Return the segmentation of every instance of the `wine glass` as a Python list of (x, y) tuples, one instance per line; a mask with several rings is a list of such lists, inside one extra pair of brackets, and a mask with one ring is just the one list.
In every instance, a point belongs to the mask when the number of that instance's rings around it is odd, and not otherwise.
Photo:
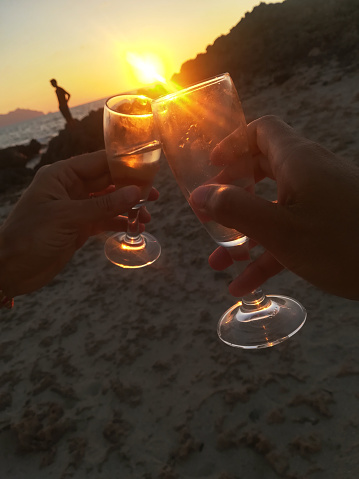
[[(254, 180), (252, 160), (249, 150), (245, 117), (234, 85), (228, 72), (174, 93), (159, 98), (152, 102), (152, 109), (159, 134), (163, 150), (174, 175), (184, 195), (191, 206), (190, 195), (193, 190), (204, 184), (230, 184), (240, 186), (254, 193)], [(262, 348), (276, 345), (296, 333), (304, 324), (306, 317), (306, 310), (296, 300), (280, 295), (264, 295), (261, 289), (257, 289), (227, 310), (219, 320), (217, 332), (221, 340), (230, 346), (251, 349)], [(223, 226), (210, 220), (194, 210), (203, 225), (217, 244), (230, 249), (247, 242), (248, 238), (237, 231)], [(235, 160), (224, 165), (218, 165), (213, 159), (213, 151), (217, 145), (236, 130), (236, 142), (233, 146)]]
[(142, 200), (128, 212), (128, 225), (127, 232), (117, 233), (108, 238), (105, 244), (105, 255), (113, 263), (124, 268), (141, 268), (153, 263), (160, 256), (161, 246), (155, 237), (146, 232), (140, 233), (138, 217), (140, 208), (147, 199), (152, 187), (153, 180), (160, 166), (161, 146), (155, 132), (151, 104), (151, 99), (141, 95), (133, 95), (125, 94), (112, 97), (107, 100), (104, 109), (104, 135), (107, 158), (112, 179), (117, 189), (127, 185), (136, 185), (140, 187), (142, 194)]

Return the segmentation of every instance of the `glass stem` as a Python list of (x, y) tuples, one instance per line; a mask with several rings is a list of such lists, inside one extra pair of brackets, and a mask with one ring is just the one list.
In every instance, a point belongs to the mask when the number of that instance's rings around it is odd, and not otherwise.
[[(270, 304), (270, 300), (266, 297), (261, 288), (257, 288), (250, 293), (242, 297), (242, 309), (246, 311), (253, 311), (257, 310), (262, 309)], [(237, 275), (241, 274), (250, 262), (250, 258), (246, 261), (237, 261), (233, 259), (234, 263), (234, 268)], [(249, 252), (248, 255), (249, 258)]]
[(242, 298), (242, 308), (248, 311), (249, 310), (253, 311), (256, 310), (261, 309), (265, 307), (269, 304), (270, 300), (265, 296), (261, 288), (258, 288), (243, 297)]
[(139, 227), (139, 218), (138, 220), (140, 208), (132, 208), (128, 213), (128, 222), (127, 231), (124, 239), (127, 244), (134, 245), (138, 245), (142, 244), (144, 240), (140, 234)]

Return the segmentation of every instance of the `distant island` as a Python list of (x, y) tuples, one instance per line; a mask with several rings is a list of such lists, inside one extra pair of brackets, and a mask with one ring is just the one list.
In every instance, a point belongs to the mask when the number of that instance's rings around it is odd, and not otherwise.
[(28, 120), (44, 115), (44, 113), (40, 111), (25, 109), (21, 109), (19, 108), (6, 114), (0, 114), (0, 127), (6, 126), (20, 122)]

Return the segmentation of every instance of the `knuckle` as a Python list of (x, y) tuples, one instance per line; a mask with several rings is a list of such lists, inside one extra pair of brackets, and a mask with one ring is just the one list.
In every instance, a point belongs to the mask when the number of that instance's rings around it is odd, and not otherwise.
[(37, 171), (35, 176), (37, 179), (42, 178), (48, 174), (51, 169), (52, 165), (42, 165)]
[(224, 209), (228, 209), (231, 205), (232, 201), (232, 191), (233, 187), (229, 186), (221, 188), (220, 187), (219, 194), (219, 198), (218, 203), (220, 207)]
[(215, 214), (223, 218), (231, 217), (233, 213), (233, 195), (232, 193), (233, 187), (229, 186), (220, 187), (214, 196), (213, 209)]
[(37, 177), (40, 178), (47, 177), (56, 174), (56, 172), (62, 169), (64, 161), (63, 160), (59, 160), (54, 163), (44, 165), (39, 168), (36, 174)]
[(105, 195), (97, 197), (96, 201), (97, 205), (102, 213), (103, 213), (107, 216), (112, 216), (114, 215), (113, 211), (114, 207), (111, 195)]
[(278, 116), (274, 115), (265, 115), (257, 120), (259, 121), (257, 122), (264, 123), (278, 123), (282, 124), (283, 122)]

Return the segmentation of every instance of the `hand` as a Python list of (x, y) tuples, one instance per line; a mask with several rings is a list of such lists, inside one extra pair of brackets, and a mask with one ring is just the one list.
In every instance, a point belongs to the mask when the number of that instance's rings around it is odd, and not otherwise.
[[(243, 273), (230, 285), (230, 292), (236, 296), (245, 295), (285, 267), (325, 291), (351, 299), (359, 299), (359, 283), (358, 279), (359, 261), (358, 245), (359, 241), (359, 169), (346, 160), (340, 158), (318, 144), (300, 136), (290, 127), (276, 117), (268, 116), (259, 119), (248, 125), (249, 146), (253, 156), (254, 175), (256, 183), (267, 176), (277, 182), (277, 203), (272, 203), (235, 186), (212, 185), (199, 187), (191, 194), (191, 201), (203, 214), (228, 227), (234, 228), (251, 238), (251, 245), (258, 243), (265, 247), (265, 252), (245, 269)], [(218, 164), (218, 155), (222, 156), (222, 162), (230, 161), (236, 136), (240, 132), (236, 131), (218, 145), (213, 152)], [(233, 262), (228, 250), (219, 247), (210, 258), (210, 265), (216, 269), (223, 269)], [(244, 255), (243, 248), (237, 248), (236, 254), (239, 258)]]
[[(106, 230), (119, 231), (126, 230), (127, 218), (116, 216), (125, 212), (140, 201), (142, 191), (136, 186), (129, 186), (116, 190), (112, 187), (105, 152), (101, 151), (83, 155), (42, 167), (5, 222), (0, 228), (0, 286), (9, 297), (33, 291), (48, 283), (54, 276), (60, 272), (76, 251), (90, 236)], [(140, 212), (140, 221), (145, 222), (150, 220), (149, 214), (143, 207)], [(149, 200), (158, 198), (158, 192), (152, 188)], [(92, 195), (93, 191), (102, 193)]]

